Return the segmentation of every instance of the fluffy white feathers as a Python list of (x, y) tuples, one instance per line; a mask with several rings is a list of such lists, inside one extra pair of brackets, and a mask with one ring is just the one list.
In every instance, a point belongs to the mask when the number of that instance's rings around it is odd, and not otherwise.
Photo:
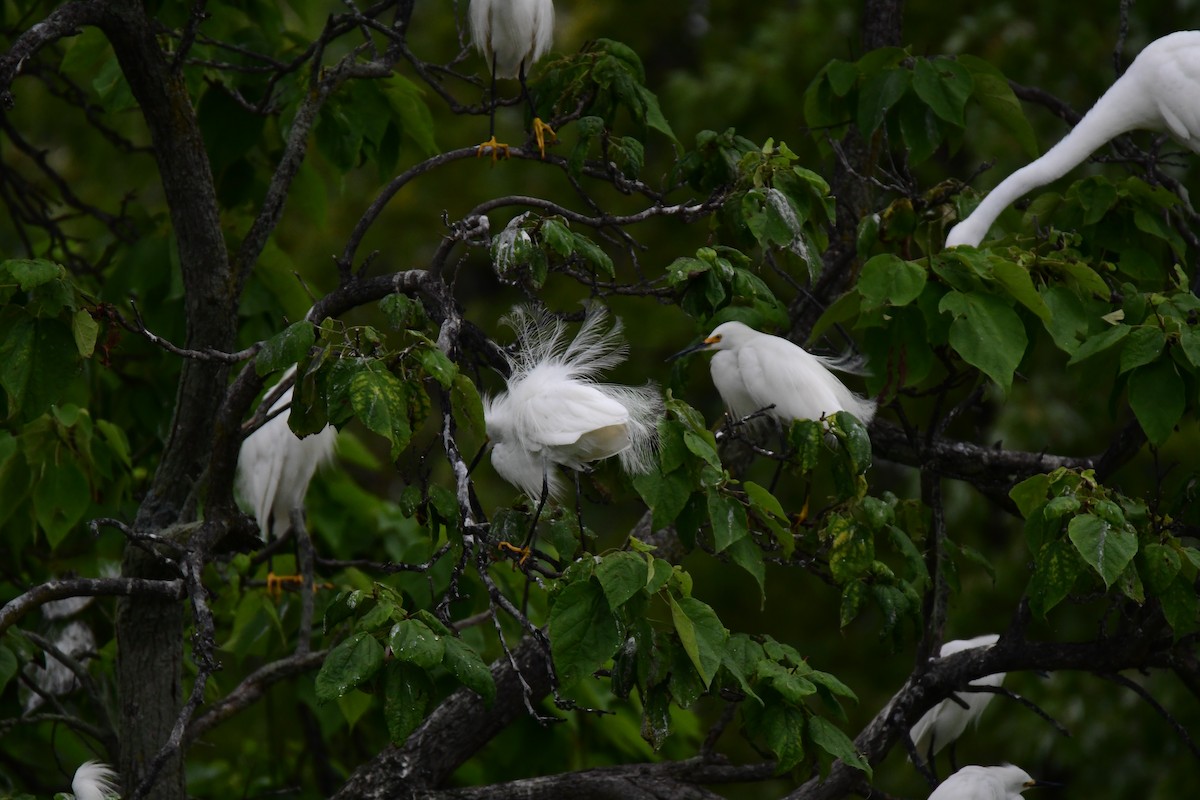
[(497, 78), (515, 78), (548, 50), (552, 42), (554, 22), (554, 8), (552, 0), (470, 0), (469, 21), (472, 39), (477, 49), (484, 55)]
[[(333, 458), (336, 442), (336, 429), (327, 425), (321, 432), (302, 438), (297, 437), (288, 426), (288, 407), (292, 398), (292, 389), (288, 388), (271, 406), (271, 412), (276, 414), (243, 441), (238, 458), (237, 490), (242, 500), (251, 507), (264, 539), (271, 535), (278, 537), (289, 529), (291, 509), (302, 504), (310, 481), (318, 468)], [(294, 373), (294, 366), (283, 378)]]
[[(932, 743), (932, 752), (935, 754), (959, 737), (972, 722), (977, 725), (984, 710), (994, 696), (990, 693), (964, 692), (958, 695), (966, 705), (966, 709), (949, 697), (928, 710), (909, 731), (919, 756), (925, 759)], [(980, 647), (992, 647), (1000, 637), (996, 634), (987, 634), (964, 640), (947, 641), (942, 647), (939, 654), (943, 658), (965, 650)], [(982, 686), (1000, 686), (1006, 677), (1006, 673), (996, 673), (971, 681), (969, 685)]]
[(118, 776), (112, 768), (100, 762), (89, 760), (80, 765), (74, 775), (72, 782), (72, 791), (76, 800), (106, 800), (117, 796), (118, 791), (117, 782)]
[(798, 419), (815, 419), (842, 411), (849, 411), (865, 425), (869, 425), (875, 413), (875, 403), (852, 392), (831, 371), (838, 362), (814, 355), (786, 339), (757, 331), (740, 322), (730, 321), (717, 326), (703, 342), (678, 354), (707, 349), (717, 351), (709, 365), (713, 382), (729, 410), (739, 418), (772, 405), (769, 415), (786, 424)]
[(497, 473), (535, 500), (541, 499), (544, 480), (551, 496), (560, 496), (564, 485), (553, 465), (583, 471), (589, 463), (616, 455), (627, 472), (640, 473), (650, 469), (662, 401), (655, 386), (633, 387), (598, 382), (602, 372), (623, 361), (626, 350), (620, 339), (621, 326), (618, 320), (609, 330), (604, 330), (605, 312), (599, 305), (590, 308), (575, 338), (567, 343), (565, 323), (544, 313), (518, 308), (504, 320), (518, 335), (514, 354), (508, 355), (510, 370), (506, 391), (483, 402), (487, 431), (493, 443), (491, 458)]
[(1029, 774), (1019, 767), (1009, 764), (998, 766), (985, 767), (972, 765), (963, 767), (940, 784), (929, 797), (929, 800), (1020, 800), (1023, 790), (1039, 784)]

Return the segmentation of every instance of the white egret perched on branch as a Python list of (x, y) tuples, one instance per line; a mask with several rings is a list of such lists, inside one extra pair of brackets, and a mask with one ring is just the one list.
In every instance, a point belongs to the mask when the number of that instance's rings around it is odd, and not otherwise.
[(101, 762), (89, 760), (80, 765), (77, 769), (72, 780), (72, 792), (75, 800), (108, 800), (117, 796), (118, 790), (116, 783), (117, 775), (113, 769)]
[(931, 793), (928, 800), (1020, 800), (1022, 792), (1027, 788), (1052, 785), (1048, 783), (1035, 780), (1024, 770), (1014, 765), (1006, 765), (986, 767), (972, 765), (964, 767), (950, 776)]
[[(252, 509), (264, 540), (281, 537), (291, 528), (291, 509), (302, 506), (310, 481), (319, 467), (333, 458), (337, 436), (335, 427), (327, 426), (318, 433), (300, 438), (288, 426), (288, 416), (294, 388), (288, 387), (272, 404), (268, 413), (272, 415), (264, 424), (244, 439), (239, 454), (237, 472), (238, 494)], [(283, 381), (295, 373), (294, 367), (283, 375)], [(276, 577), (272, 575), (268, 577), (268, 585), (271, 589)]]
[(1010, 175), (988, 194), (975, 210), (948, 233), (946, 246), (979, 245), (998, 216), (1009, 204), (1032, 189), (1054, 181), (1082, 162), (1103, 144), (1118, 135), (1137, 129), (1168, 132), (1193, 152), (1200, 152), (1200, 62), (1200, 31), (1182, 31), (1167, 35), (1147, 45), (1125, 72), (1100, 98), (1069, 134), (1041, 157)]
[[(953, 697), (945, 699), (929, 709), (909, 731), (918, 754), (932, 761), (934, 755), (959, 738), (969, 724), (973, 722), (977, 725), (983, 712), (994, 696), (990, 692), (964, 692), (955, 696), (965, 703), (965, 708)], [(943, 658), (968, 649), (992, 647), (1000, 637), (996, 634), (987, 634), (964, 640), (947, 641), (940, 649), (939, 656)], [(969, 682), (973, 686), (1000, 686), (1006, 677), (1006, 673), (995, 673)]]
[(518, 308), (503, 320), (517, 332), (516, 350), (508, 357), (510, 369), (505, 393), (483, 400), (487, 434), (492, 443), (491, 461), (498, 474), (538, 503), (529, 536), (548, 497), (560, 497), (564, 487), (555, 465), (585, 472), (591, 463), (616, 455), (627, 472), (642, 473), (650, 469), (663, 402), (656, 386), (634, 387), (597, 382), (601, 373), (624, 360), (627, 348), (620, 340), (621, 322), (604, 331), (605, 311), (601, 305), (592, 305), (574, 339), (567, 344), (565, 324), (547, 313)]
[(526, 84), (527, 69), (549, 49), (553, 39), (554, 9), (552, 0), (470, 0), (469, 23), (474, 44), (487, 60), (491, 74), (490, 139), (479, 146), (478, 155), (489, 150), (494, 163), (500, 154), (508, 156), (508, 145), (497, 142), (495, 132), (496, 78), (515, 78), (519, 80), (524, 98), (528, 101), (532, 116), (532, 127), (541, 155), (545, 156), (545, 139), (548, 134), (553, 142), (554, 131), (538, 117)]
[(838, 361), (814, 355), (786, 339), (757, 331), (736, 320), (720, 324), (702, 341), (673, 355), (671, 359), (702, 350), (716, 350), (710, 365), (712, 379), (720, 395), (734, 418), (739, 419), (761, 410), (786, 425), (795, 420), (816, 419), (846, 410), (868, 426), (877, 410), (875, 403), (852, 392), (830, 371), (838, 366)]

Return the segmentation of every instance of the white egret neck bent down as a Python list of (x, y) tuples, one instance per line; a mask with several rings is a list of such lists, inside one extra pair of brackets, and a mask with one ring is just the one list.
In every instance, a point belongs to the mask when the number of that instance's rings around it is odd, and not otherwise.
[[(966, 705), (966, 709), (952, 698), (943, 700), (928, 710), (909, 731), (917, 752), (923, 757), (930, 753), (935, 754), (958, 738), (973, 721), (977, 726), (980, 717), (994, 695), (986, 692), (962, 692), (958, 696)], [(969, 639), (946, 642), (939, 651), (941, 659), (969, 649), (992, 647), (1000, 637), (996, 634), (986, 634)], [(1001, 686), (1007, 673), (995, 673), (969, 682), (974, 686)]]
[(75, 800), (106, 800), (117, 795), (118, 789), (116, 783), (118, 777), (115, 771), (107, 765), (97, 761), (89, 760), (80, 765), (74, 774), (71, 786)]
[(1040, 785), (1024, 770), (1010, 763), (999, 766), (965, 766), (950, 776), (931, 793), (928, 800), (1020, 800), (1023, 790)]
[[(291, 527), (290, 516), (292, 508), (302, 505), (311, 479), (319, 467), (333, 459), (337, 436), (335, 427), (327, 426), (318, 433), (299, 438), (288, 425), (288, 410), (294, 391), (288, 387), (271, 406), (270, 413), (275, 414), (243, 441), (238, 458), (237, 481), (238, 493), (244, 502), (250, 505), (264, 539), (282, 536)], [(294, 367), (284, 375), (284, 380), (295, 372)]]
[(482, 154), (489, 146), (493, 161), (501, 154), (507, 155), (507, 145), (496, 142), (494, 124), (496, 78), (517, 78), (520, 82), (523, 94), (529, 103), (533, 119), (532, 124), (541, 155), (545, 156), (545, 136), (555, 137), (553, 130), (539, 119), (525, 84), (528, 68), (549, 49), (553, 39), (554, 9), (552, 0), (471, 0), (469, 11), (469, 22), (473, 43), (487, 60), (491, 73), (491, 99), (492, 103), (490, 140), (479, 146), (478, 154)]
[(625, 359), (625, 346), (620, 340), (621, 326), (619, 321), (604, 331), (605, 312), (602, 306), (591, 306), (576, 336), (568, 345), (564, 323), (546, 313), (517, 308), (504, 320), (517, 334), (516, 350), (508, 356), (510, 371), (503, 394), (483, 399), (487, 433), (492, 443), (491, 462), (499, 475), (539, 503), (549, 497), (560, 497), (564, 486), (555, 464), (581, 472), (591, 463), (616, 455), (628, 473), (643, 473), (650, 469), (663, 403), (658, 389), (651, 384), (635, 387), (598, 382), (600, 374)]
[(1056, 180), (1081, 163), (1106, 142), (1118, 135), (1137, 129), (1167, 132), (1193, 152), (1200, 152), (1200, 42), (1200, 31), (1181, 31), (1167, 35), (1147, 45), (1120, 78), (1107, 90), (1067, 136), (1042, 156), (1009, 176), (993, 189), (967, 218), (952, 228), (947, 237), (946, 246), (979, 245), (998, 216), (1011, 203), (1032, 189)]
[(726, 406), (735, 418), (741, 418), (773, 405), (766, 413), (785, 424), (801, 419), (816, 419), (842, 411), (850, 412), (865, 425), (869, 425), (876, 411), (876, 403), (854, 393), (831, 372), (837, 361), (814, 355), (784, 338), (760, 332), (738, 321), (730, 321), (717, 326), (703, 341), (674, 355), (671, 359), (700, 350), (715, 350), (710, 366), (713, 381)]

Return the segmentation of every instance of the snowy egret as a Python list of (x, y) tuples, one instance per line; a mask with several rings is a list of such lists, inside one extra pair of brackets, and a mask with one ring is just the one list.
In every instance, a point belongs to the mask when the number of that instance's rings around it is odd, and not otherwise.
[(964, 767), (950, 776), (931, 793), (928, 800), (1018, 800), (1025, 789), (1048, 784), (1035, 780), (1021, 768), (1010, 764), (986, 767), (972, 765)]
[[(243, 440), (238, 458), (237, 481), (238, 492), (244, 502), (251, 506), (263, 538), (283, 536), (290, 527), (290, 513), (293, 508), (302, 505), (309, 484), (317, 469), (333, 458), (336, 442), (336, 430), (328, 425), (319, 433), (300, 438), (290, 429), (287, 419), (293, 391), (288, 387), (271, 406), (269, 412), (275, 415)], [(284, 381), (296, 372), (294, 366), (283, 377)]]
[(730, 321), (717, 326), (703, 341), (669, 357), (674, 359), (699, 350), (715, 350), (710, 366), (713, 382), (732, 415), (741, 418), (771, 406), (767, 413), (784, 424), (801, 419), (816, 419), (846, 410), (868, 426), (875, 413), (875, 403), (852, 392), (830, 370), (837, 367), (836, 361), (814, 355), (786, 339), (757, 331), (740, 322)]
[[(947, 698), (928, 710), (911, 729), (910, 734), (918, 754), (930, 759), (948, 745), (957, 740), (971, 722), (978, 724), (981, 715), (993, 697), (992, 693), (980, 692), (965, 692), (957, 696), (966, 704), (965, 708), (952, 698)], [(995, 644), (1000, 637), (996, 634), (987, 634), (964, 640), (955, 640), (945, 643), (939, 652), (941, 658), (973, 648), (987, 648)], [(1006, 673), (995, 673), (969, 682), (973, 686), (1000, 686), (1006, 677)]]
[(117, 774), (112, 768), (100, 762), (89, 760), (80, 765), (74, 774), (71, 786), (75, 800), (106, 800), (117, 796), (118, 790), (116, 783), (117, 779)]
[(650, 469), (663, 402), (656, 386), (633, 387), (597, 382), (600, 373), (625, 359), (625, 346), (619, 340), (622, 327), (618, 320), (605, 332), (605, 309), (593, 304), (574, 339), (567, 345), (565, 324), (546, 313), (517, 308), (503, 321), (517, 332), (515, 352), (508, 356), (510, 370), (505, 393), (483, 399), (487, 434), (492, 443), (491, 461), (498, 474), (538, 503), (534, 523), (548, 497), (560, 497), (564, 486), (555, 464), (578, 472), (588, 470), (590, 463), (616, 455), (627, 473), (643, 473)]
[(968, 245), (978, 246), (999, 214), (1012, 202), (1032, 189), (1057, 179), (1082, 162), (1103, 144), (1118, 135), (1138, 128), (1168, 132), (1193, 152), (1200, 152), (1200, 106), (1194, 101), (1200, 90), (1200, 31), (1182, 31), (1167, 35), (1147, 45), (1121, 77), (1117, 79), (1067, 136), (1038, 159), (1013, 173), (992, 190), (972, 213), (948, 232), (946, 246)]
[(500, 154), (508, 156), (508, 145), (497, 142), (495, 135), (496, 78), (517, 78), (521, 84), (522, 94), (529, 103), (532, 115), (532, 127), (541, 155), (545, 156), (545, 138), (548, 134), (553, 142), (555, 132), (538, 117), (526, 85), (526, 69), (550, 48), (554, 22), (554, 8), (552, 0), (470, 0), (469, 23), (474, 44), (487, 60), (491, 71), (491, 90), (490, 139), (479, 146), (477, 155), (490, 152), (494, 163)]

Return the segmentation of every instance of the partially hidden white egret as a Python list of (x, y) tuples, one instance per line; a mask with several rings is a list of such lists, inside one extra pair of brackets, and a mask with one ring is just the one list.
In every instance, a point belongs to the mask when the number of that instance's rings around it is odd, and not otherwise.
[(1020, 800), (1023, 790), (1041, 785), (1051, 785), (1033, 779), (1026, 771), (1012, 764), (986, 767), (973, 765), (963, 767), (951, 775), (930, 794), (928, 800)]
[(1147, 45), (1127, 69), (1100, 98), (1069, 134), (1041, 157), (1013, 173), (992, 190), (969, 216), (950, 230), (945, 246), (979, 245), (998, 216), (1009, 204), (1029, 191), (1057, 179), (1082, 162), (1103, 144), (1118, 135), (1137, 129), (1167, 132), (1193, 152), (1200, 152), (1200, 103), (1195, 102), (1200, 93), (1200, 31), (1182, 31), (1167, 35)]
[(565, 323), (544, 312), (518, 308), (503, 320), (517, 333), (515, 349), (508, 357), (510, 371), (503, 394), (483, 399), (486, 429), (492, 444), (491, 461), (498, 474), (538, 503), (539, 512), (548, 498), (561, 498), (564, 486), (556, 466), (585, 472), (592, 463), (616, 455), (627, 473), (644, 473), (651, 468), (663, 402), (658, 389), (651, 384), (635, 387), (598, 382), (601, 373), (624, 360), (627, 350), (620, 338), (622, 327), (618, 320), (605, 331), (606, 312), (601, 305), (592, 305), (574, 339), (567, 343)]
[[(911, 728), (910, 733), (918, 755), (931, 758), (948, 745), (956, 741), (973, 721), (977, 726), (981, 715), (994, 696), (990, 692), (964, 692), (956, 695), (966, 704), (965, 708), (952, 698), (948, 698), (931, 707)], [(996, 634), (986, 634), (972, 638), (945, 642), (938, 655), (942, 658), (970, 649), (992, 647), (1000, 637)], [(1000, 687), (1007, 673), (996, 673), (971, 681), (969, 685)]]
[[(336, 429), (328, 425), (318, 433), (300, 438), (288, 426), (288, 412), (293, 394), (293, 389), (288, 387), (270, 407), (271, 418), (244, 439), (239, 453), (237, 477), (238, 493), (244, 502), (251, 506), (263, 538), (282, 536), (291, 527), (290, 514), (292, 509), (302, 505), (310, 482), (319, 467), (333, 459), (336, 443)], [(295, 372), (294, 366), (283, 376), (285, 380)]]
[[(21, 686), (23, 698), (22, 705), (24, 713), (29, 714), (43, 705), (45, 696), (60, 697), (69, 694), (79, 686), (78, 678), (71, 668), (47, 651), (44, 655), (45, 667), (32, 661), (22, 671), (36, 690)], [(94, 656), (97, 648), (95, 637), (90, 627), (82, 621), (74, 620), (64, 626), (54, 639), (52, 644), (67, 658), (82, 662), (89, 654)]]
[(71, 786), (75, 800), (109, 800), (118, 796), (117, 774), (110, 766), (97, 761), (89, 760), (80, 765), (74, 774)]
[(837, 361), (814, 355), (784, 338), (760, 332), (738, 321), (721, 323), (702, 341), (673, 355), (671, 360), (701, 350), (717, 350), (709, 365), (713, 382), (731, 414), (739, 419), (761, 410), (786, 425), (794, 420), (817, 419), (842, 411), (850, 412), (866, 426), (873, 420), (876, 409), (874, 401), (859, 396), (845, 386), (831, 370), (839, 365)]
[(491, 73), (490, 139), (479, 146), (477, 154), (490, 153), (494, 162), (501, 155), (508, 156), (508, 145), (496, 142), (495, 131), (496, 78), (517, 78), (532, 112), (532, 127), (541, 155), (545, 156), (545, 140), (547, 136), (554, 140), (554, 131), (538, 117), (526, 85), (527, 69), (549, 49), (553, 39), (554, 9), (553, 0), (470, 0), (469, 22), (473, 43), (487, 60)]

